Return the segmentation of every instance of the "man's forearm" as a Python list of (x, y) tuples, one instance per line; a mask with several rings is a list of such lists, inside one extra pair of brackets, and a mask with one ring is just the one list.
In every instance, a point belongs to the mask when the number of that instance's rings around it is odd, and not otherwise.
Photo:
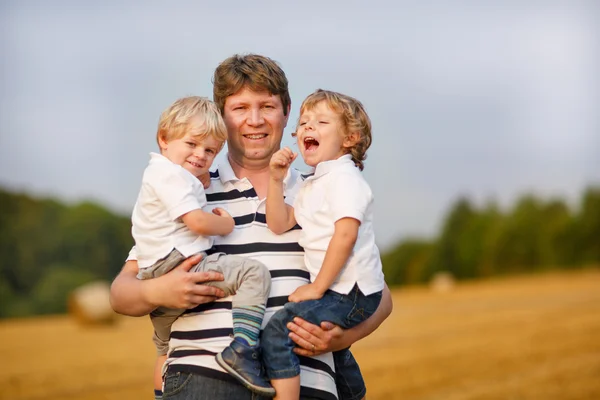
[(132, 316), (140, 316), (147, 315), (157, 307), (150, 303), (144, 294), (145, 292), (145, 285), (149, 284), (150, 280), (143, 281), (136, 278), (137, 270), (137, 266), (135, 261), (128, 261), (124, 266), (121, 271), (112, 283), (110, 293), (110, 299), (111, 305), (116, 312), (122, 314)]

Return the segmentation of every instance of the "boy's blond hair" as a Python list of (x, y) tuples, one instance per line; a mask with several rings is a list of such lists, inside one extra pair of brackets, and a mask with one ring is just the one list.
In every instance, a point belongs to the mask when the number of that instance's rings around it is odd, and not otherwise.
[(266, 91), (275, 96), (279, 96), (283, 106), (283, 114), (287, 115), (291, 102), (288, 86), (288, 81), (284, 72), (278, 64), (273, 60), (267, 57), (255, 54), (239, 55), (240, 54), (229, 57), (225, 60), (216, 68), (213, 78), (213, 100), (223, 114), (226, 98), (238, 92), (245, 87), (257, 92)]
[(361, 102), (354, 98), (340, 93), (319, 89), (311, 94), (303, 101), (300, 111), (300, 116), (306, 111), (311, 110), (319, 103), (324, 101), (333, 111), (339, 114), (344, 128), (344, 134), (348, 136), (352, 133), (356, 132), (358, 136), (356, 143), (351, 147), (346, 149), (351, 156), (354, 163), (361, 171), (365, 168), (363, 161), (367, 158), (366, 151), (370, 146), (372, 141), (371, 122)]
[[(207, 98), (196, 96), (188, 96), (177, 100), (162, 113), (159, 120), (157, 135), (157, 141), (160, 147), (159, 138), (168, 141), (182, 138), (188, 133), (194, 136), (198, 136), (202, 139), (209, 136), (221, 142), (221, 149), (227, 137), (227, 132), (225, 124), (219, 111), (216, 105)], [(191, 121), (197, 114), (203, 122), (200, 126), (196, 126)]]

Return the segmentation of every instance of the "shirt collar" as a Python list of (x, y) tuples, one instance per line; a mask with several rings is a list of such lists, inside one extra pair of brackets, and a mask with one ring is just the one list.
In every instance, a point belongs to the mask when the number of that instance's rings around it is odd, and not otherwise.
[(166, 161), (170, 163), (172, 163), (169, 159), (161, 154), (153, 152), (150, 152), (150, 162), (161, 162)]
[(334, 160), (330, 160), (321, 162), (317, 165), (314, 171), (313, 179), (316, 179), (330, 172), (335, 169), (346, 166), (350, 165), (355, 166), (354, 162), (352, 161), (352, 157), (350, 154), (346, 154)]

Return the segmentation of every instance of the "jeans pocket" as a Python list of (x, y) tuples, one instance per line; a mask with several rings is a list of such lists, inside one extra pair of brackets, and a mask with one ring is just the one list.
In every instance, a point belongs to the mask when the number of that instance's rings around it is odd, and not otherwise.
[(192, 374), (183, 372), (173, 372), (169, 373), (168, 370), (164, 378), (164, 384), (163, 397), (174, 395), (183, 390), (186, 385), (192, 378)]

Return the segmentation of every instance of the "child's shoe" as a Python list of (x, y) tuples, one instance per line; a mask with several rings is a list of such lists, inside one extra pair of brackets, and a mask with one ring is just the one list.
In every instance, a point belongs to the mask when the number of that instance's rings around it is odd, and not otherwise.
[(216, 355), (216, 359), (217, 363), (247, 388), (253, 392), (268, 397), (275, 397), (275, 390), (264, 376), (260, 359), (260, 351), (258, 347), (251, 347), (240, 342), (234, 339), (229, 346), (221, 353)]

